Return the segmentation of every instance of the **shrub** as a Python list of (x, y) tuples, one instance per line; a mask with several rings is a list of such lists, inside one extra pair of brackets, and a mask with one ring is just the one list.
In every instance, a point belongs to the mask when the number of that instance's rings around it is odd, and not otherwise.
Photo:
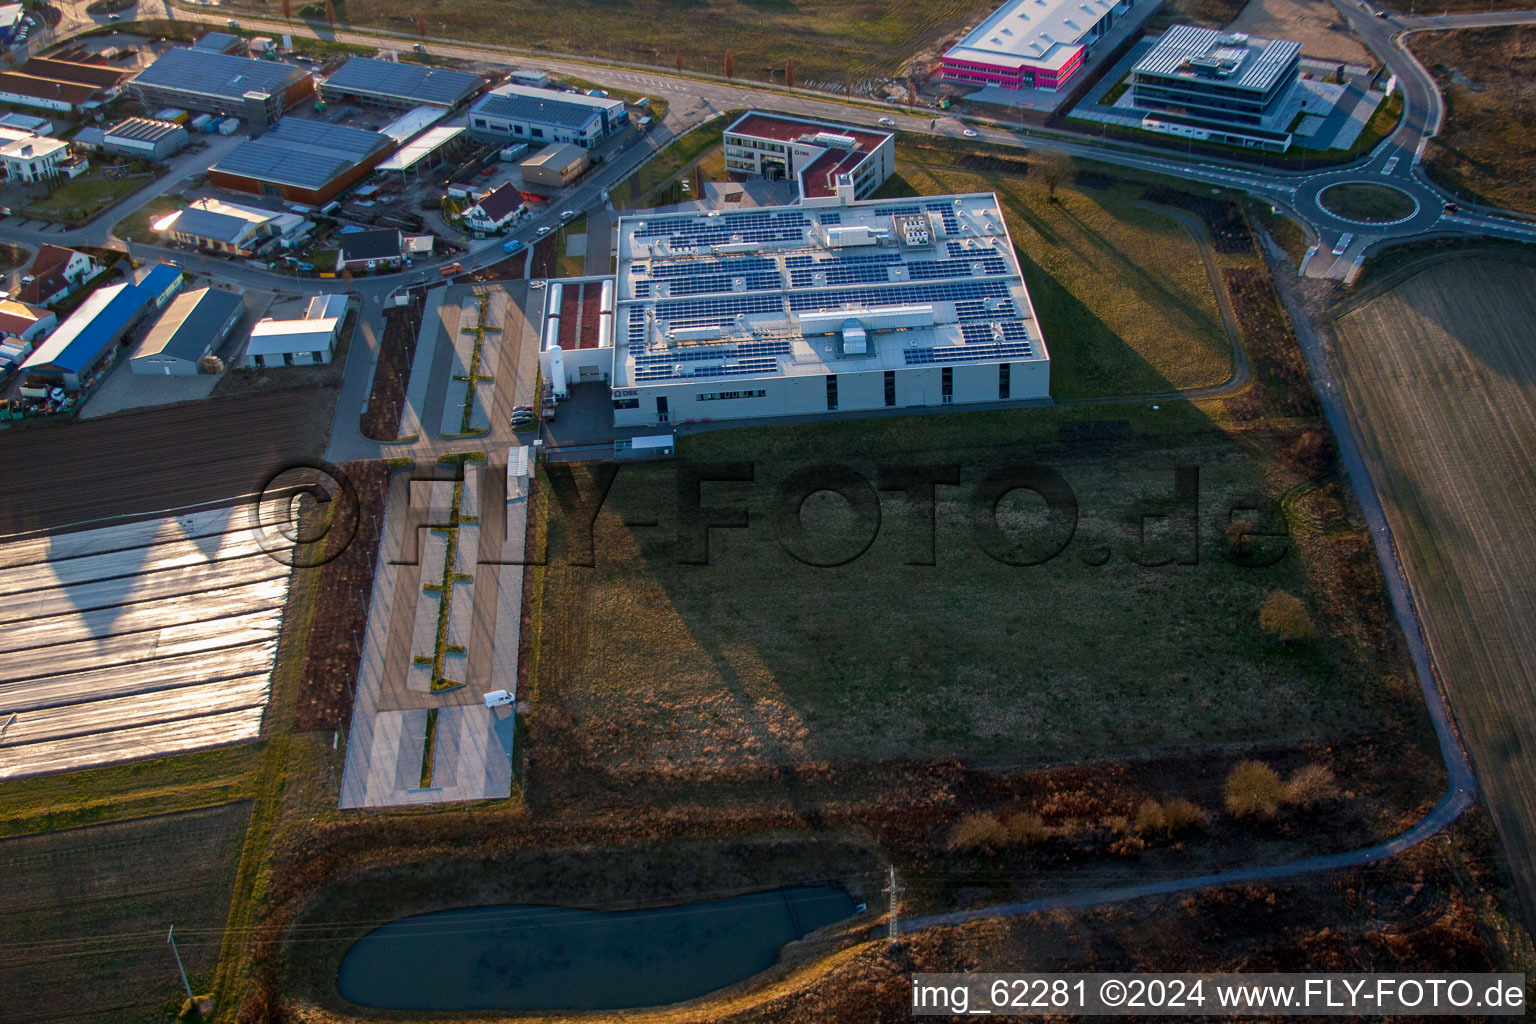
[(1050, 831), (1041, 816), (1033, 812), (1025, 811), (1009, 815), (1004, 824), (1008, 843), (1024, 846), (1035, 845), (1044, 841), (1050, 837)]
[(976, 813), (965, 816), (956, 824), (949, 838), (949, 848), (953, 851), (969, 851), (992, 852), (1002, 848), (1008, 842), (1008, 832), (996, 815), (989, 813)]
[(1133, 831), (1142, 835), (1168, 832), (1167, 819), (1163, 806), (1156, 800), (1149, 799), (1144, 801), (1138, 806), (1133, 822)]
[(1250, 551), (1250, 538), (1256, 527), (1252, 520), (1242, 519), (1229, 523), (1226, 529), (1227, 548), (1229, 557), (1236, 559), (1246, 558)]
[(1315, 633), (1315, 628), (1304, 603), (1296, 596), (1284, 591), (1273, 591), (1265, 601), (1259, 613), (1259, 624), (1264, 631), (1284, 642), (1311, 638)]
[(1242, 762), (1233, 768), (1225, 783), (1225, 802), (1228, 810), (1235, 815), (1265, 819), (1272, 818), (1278, 810), (1283, 792), (1281, 781), (1277, 773), (1265, 763), (1251, 760)]
[(1292, 776), (1285, 788), (1283, 799), (1286, 804), (1303, 809), (1312, 809), (1337, 797), (1339, 792), (1333, 772), (1325, 766), (1314, 764), (1303, 767)]
[(1168, 833), (1175, 834), (1203, 826), (1206, 820), (1206, 815), (1199, 807), (1187, 799), (1177, 798), (1166, 802), (1161, 806)]

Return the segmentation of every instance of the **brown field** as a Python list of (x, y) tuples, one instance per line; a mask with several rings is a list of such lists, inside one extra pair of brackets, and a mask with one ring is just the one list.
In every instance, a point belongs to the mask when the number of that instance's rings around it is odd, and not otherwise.
[[(841, 83), (846, 73), (856, 80), (897, 75), (912, 55), (942, 43), (995, 9), (994, 0), (833, 0), (807, 5), (780, 2), (753, 3), (742, 0), (644, 0), (619, 6), (602, 0), (575, 0), (557, 5), (528, 0), (437, 0), (424, 7), (407, 8), (380, 0), (337, 0), (338, 26), (375, 26), (415, 33), (417, 15), (423, 16), (428, 36), (475, 40), (670, 67), (680, 54), (686, 70), (721, 73), (726, 51), (733, 52), (736, 77), (782, 81), (785, 59), (793, 58), (800, 82), (815, 78)], [(267, 14), (266, 5), (242, 0), (234, 5)]]
[(1293, 40), (1300, 43), (1305, 56), (1372, 66), (1377, 61), (1352, 34), (1338, 11), (1329, 0), (1250, 0), (1229, 27), (1233, 30), (1260, 36)]
[(1530, 557), (1532, 510), (1536, 508), (1536, 480), (1529, 471), (1530, 453), (1536, 442), (1536, 355), (1529, 342), (1536, 325), (1536, 268), (1530, 261), (1452, 256), (1387, 278), (1333, 323), (1343, 380), (1401, 552), (1407, 562), (1433, 651), (1528, 907), (1536, 886), (1536, 669), (1530, 654), (1536, 647), (1536, 571)]
[(1536, 135), (1529, 128), (1536, 115), (1536, 25), (1419, 33), (1408, 37), (1413, 50), (1434, 76), (1445, 99), (1444, 129), (1429, 145), (1423, 165), (1438, 183), (1467, 197), (1498, 206), (1536, 214)]
[(234, 803), (208, 809), (0, 841), (0, 993), (0, 1020), (10, 1024), (30, 1022), (125, 1022), (168, 1018), (164, 1010), (178, 1006), (185, 996), (166, 942), (166, 931), (175, 924), (181, 953), (196, 992), (206, 991), (218, 958), (238, 856), (251, 808), (249, 803)]

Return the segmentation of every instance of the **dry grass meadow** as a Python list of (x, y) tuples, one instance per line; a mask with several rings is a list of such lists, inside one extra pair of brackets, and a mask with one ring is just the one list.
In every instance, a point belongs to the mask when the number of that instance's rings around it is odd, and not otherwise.
[(1536, 434), (1536, 354), (1529, 343), (1536, 326), (1536, 265), (1528, 260), (1462, 258), (1434, 261), (1416, 275), (1398, 274), (1395, 285), (1347, 309), (1332, 325), (1343, 378), (1399, 544), (1421, 598), (1420, 608), (1448, 691), (1486, 795), (1528, 900), (1536, 887), (1536, 670), (1530, 655), (1536, 647), (1536, 573), (1530, 558), (1531, 522), (1536, 503), (1536, 482), (1529, 470)]
[(1536, 214), (1536, 136), (1529, 128), (1536, 111), (1536, 26), (1510, 26), (1497, 28), (1420, 33), (1409, 37), (1413, 51), (1433, 74), (1446, 102), (1444, 129), (1429, 145), (1424, 164), (1432, 176), (1445, 187), (1487, 203)]
[[(887, 184), (887, 195), (908, 191), (924, 194), (997, 192), (1052, 359), (1052, 393), (1056, 400), (1156, 393), (1217, 385), (1232, 375), (1232, 343), (1223, 324), (1214, 283), (1202, 255), (1201, 228), (1176, 218), (1178, 211), (1143, 203), (1139, 185), (1087, 190), (1058, 185), (1055, 203), (1047, 202), (1047, 186), (1027, 175), (959, 166), (951, 153), (908, 147), (898, 153), (897, 178)], [(1256, 257), (1208, 253), (1217, 268), (1254, 265)]]
[(1375, 59), (1353, 35), (1338, 11), (1329, 0), (1249, 0), (1239, 16), (1228, 26), (1232, 30), (1265, 37), (1289, 39), (1301, 43), (1302, 51), (1306, 56), (1370, 66), (1374, 65)]

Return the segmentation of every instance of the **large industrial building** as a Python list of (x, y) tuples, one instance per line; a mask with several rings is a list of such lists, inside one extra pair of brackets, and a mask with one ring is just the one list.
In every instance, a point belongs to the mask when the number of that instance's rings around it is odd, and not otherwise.
[(1115, 22), (1131, 10), (1135, 0), (1009, 0), (947, 51), (941, 60), (944, 79), (1009, 89), (1061, 90), (1081, 69), (1093, 44), (1111, 30)]
[(608, 380), (617, 427), (696, 421), (1048, 399), (1050, 359), (995, 194), (856, 201), (847, 181), (837, 196), (786, 207), (622, 217), (618, 224), (618, 271), (598, 310), (575, 314), (596, 321), (596, 331), (573, 331), (561, 321), (564, 294), (549, 296), (541, 352), (544, 372), (559, 398), (575, 383)]
[(378, 106), (405, 108), (428, 106), (450, 109), (457, 108), (479, 92), (486, 80), (478, 75), (452, 70), (364, 57), (353, 57), (320, 84), (321, 95), (328, 102), (343, 101)]
[[(191, 139), (188, 130), (178, 123), (143, 117), (128, 117), (100, 131), (99, 137), (90, 129), (82, 129), (76, 136), (75, 142), (78, 146), (84, 142), (107, 153), (156, 162), (164, 161), (185, 147)], [(85, 140), (81, 138), (89, 132)]]
[(834, 196), (839, 175), (851, 176), (857, 198), (865, 198), (879, 188), (895, 169), (894, 134), (775, 114), (747, 112), (723, 132), (724, 161), (728, 172), (775, 178), (788, 178), (798, 182), (800, 199)]
[(290, 201), (313, 205), (326, 203), (367, 176), (396, 147), (392, 139), (380, 133), (296, 118), (283, 118), (262, 136), (244, 142), (217, 161), (209, 170), (209, 180), (217, 186), (250, 193), (277, 196)]
[(244, 313), (243, 297), (234, 292), (206, 287), (179, 295), (168, 305), (160, 318), (133, 350), (129, 362), (130, 371), (135, 374), (168, 375), (192, 375), (201, 372), (200, 360), (211, 353), (228, 335)]
[(1266, 39), (1186, 25), (1169, 27), (1155, 46), (1132, 68), (1132, 105), (1147, 112), (1141, 126), (1152, 131), (1283, 153), (1292, 144), (1290, 126), (1300, 108), (1298, 92), (1300, 44), (1294, 41)]
[(119, 96), (129, 72), (101, 65), (54, 59), (33, 58), (7, 71), (0, 72), (0, 102), (62, 112), (89, 112), (101, 108)]
[(279, 119), (285, 111), (314, 92), (314, 81), (308, 71), (285, 63), (227, 55), (212, 49), (177, 47), (168, 51), (131, 81), (130, 86), (142, 105), (150, 109), (169, 106), (245, 118), (256, 133)]
[(564, 93), (542, 88), (505, 84), (490, 90), (469, 108), (469, 124), (472, 132), (497, 139), (510, 139), (540, 145), (566, 142), (590, 150), (628, 123), (628, 115), (622, 100), (571, 93)]
[(136, 327), (173, 297), (181, 282), (182, 271), (167, 264), (160, 264), (150, 270), (138, 284), (128, 283), (103, 287), (89, 295), (73, 313), (48, 336), (24, 362), (21, 369), (29, 377), (74, 390), (89, 382), (98, 370), (109, 363), (118, 345), (128, 339)]

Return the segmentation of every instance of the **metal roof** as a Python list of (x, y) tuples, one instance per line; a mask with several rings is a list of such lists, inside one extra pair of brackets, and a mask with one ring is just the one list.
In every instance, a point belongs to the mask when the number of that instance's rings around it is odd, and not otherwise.
[[(1294, 41), (1267, 39), (1187, 25), (1176, 25), (1169, 28), (1154, 47), (1135, 64), (1133, 73), (1158, 75), (1266, 92), (1275, 85), (1284, 69), (1300, 54), (1300, 44)], [(1186, 62), (1207, 59), (1228, 63), (1232, 69), (1223, 74), (1201, 74), (1187, 66)]]
[(23, 369), (47, 369), (79, 375), (96, 362), (118, 340), (120, 335), (153, 301), (153, 293), (141, 285), (119, 284), (102, 288), (91, 294), (70, 317), (51, 334), (23, 364)]
[(134, 350), (130, 358), (159, 355), (170, 356), (192, 361), (207, 353), (226, 327), (243, 307), (243, 300), (239, 294), (221, 289), (204, 288), (181, 294), (169, 304), (160, 318)]
[(139, 281), (139, 287), (145, 290), (153, 299), (179, 287), (183, 272), (179, 267), (165, 263), (158, 263), (147, 272)]
[(303, 78), (308, 72), (283, 63), (234, 56), (203, 49), (176, 47), (168, 51), (132, 80), (135, 85), (165, 88), (241, 102), (248, 92), (277, 93)]
[(142, 117), (129, 117), (113, 125), (105, 131), (104, 137), (152, 143), (169, 135), (186, 130), (177, 123)]
[(312, 297), (307, 307), (304, 319), (340, 319), (344, 318), (348, 301), (347, 295), (343, 293), (325, 293)]
[(402, 234), (398, 229), (375, 229), (341, 234), (338, 260), (351, 262), (358, 260), (400, 258), (403, 249)]
[(379, 129), (380, 133), (388, 136), (398, 144), (403, 145), (410, 139), (431, 127), (446, 116), (447, 111), (441, 107), (429, 106), (418, 106), (404, 113)]
[(242, 207), (236, 207), (214, 200), (205, 199), (194, 202), (166, 225), (165, 230), (194, 237), (236, 244), (242, 241), (252, 232), (271, 219), (271, 215), (262, 215)]
[(430, 105), (448, 107), (456, 105), (479, 88), (485, 81), (482, 77), (469, 73), (411, 63), (400, 63), (365, 57), (353, 57), (322, 83), (322, 91), (333, 91), (340, 94), (371, 95)]
[(287, 117), (280, 120), (264, 135), (242, 143), (212, 166), (210, 170), (305, 189), (319, 189), (391, 144), (387, 136), (371, 131)]
[(228, 33), (214, 32), (207, 32), (193, 44), (193, 48), (214, 50), (220, 52), (226, 51), (239, 45), (241, 41), (240, 37)]
[(547, 89), (509, 85), (504, 85), (491, 90), (471, 107), (470, 113), (574, 129), (583, 129), (601, 117), (602, 110), (623, 106), (622, 101), (555, 92)]
[(406, 170), (436, 150), (442, 147), (467, 130), (464, 126), (441, 126), (430, 129), (406, 144), (389, 158), (378, 165), (379, 171)]
[(341, 321), (336, 318), (321, 318), (317, 319), (275, 320), (269, 319), (260, 321), (253, 328), (245, 351), (247, 355), (266, 355), (314, 352), (328, 348)]

